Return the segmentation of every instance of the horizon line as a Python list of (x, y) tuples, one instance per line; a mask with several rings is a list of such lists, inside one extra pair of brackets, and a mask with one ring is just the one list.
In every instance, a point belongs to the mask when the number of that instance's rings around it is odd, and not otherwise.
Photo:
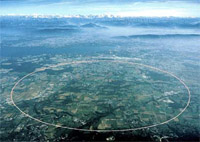
[(107, 14), (91, 15), (93, 14), (85, 15), (78, 14), (76, 15), (70, 15), (54, 14), (0, 14), (0, 17), (24, 17), (41, 18), (137, 18), (141, 17), (142, 19), (142, 17), (151, 18), (200, 18), (200, 17), (190, 16), (123, 16), (119, 15)]

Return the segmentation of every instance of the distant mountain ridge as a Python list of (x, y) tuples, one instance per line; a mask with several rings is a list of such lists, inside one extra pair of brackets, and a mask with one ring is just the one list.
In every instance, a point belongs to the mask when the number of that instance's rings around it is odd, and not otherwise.
[(117, 36), (113, 38), (169, 38), (180, 37), (182, 38), (187, 37), (185, 38), (192, 37), (200, 37), (200, 34), (143, 34), (139, 35), (135, 35), (123, 36)]
[(7, 15), (0, 15), (0, 17), (25, 17), (29, 18), (27, 17), (38, 18), (200, 18), (200, 17), (182, 17), (166, 16), (167, 17), (163, 16), (150, 16), (152, 17), (146, 16), (124, 16), (116, 15), (108, 14), (92, 15), (79, 15), (81, 14), (77, 15), (48, 15), (32, 14), (28, 15), (22, 14), (9, 14)]
[(51, 25), (56, 26), (54, 25), (65, 26), (71, 25), (75, 26), (79, 26), (82, 28), (105, 28), (108, 26), (121, 26), (126, 27), (124, 26), (137, 27), (143, 27), (147, 28), (150, 27), (172, 28), (170, 27), (177, 28), (191, 28), (200, 29), (200, 18), (191, 18), (169, 17), (117, 17), (110, 15), (109, 17), (105, 15), (97, 16), (83, 16), (79, 15), (75, 16), (49, 15), (18, 15), (8, 15), (6, 16), (0, 16), (1, 21), (1, 25), (2, 27), (6, 27), (13, 24), (19, 26), (24, 25), (43, 26), (47, 24), (48, 26)]
[(81, 27), (86, 28), (106, 28), (106, 27), (99, 25), (95, 23), (88, 23), (81, 25)]

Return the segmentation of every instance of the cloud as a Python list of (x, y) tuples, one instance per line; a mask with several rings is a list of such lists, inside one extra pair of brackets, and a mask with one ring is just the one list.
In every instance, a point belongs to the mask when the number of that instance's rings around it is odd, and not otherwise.
[(122, 16), (167, 16), (186, 17), (200, 17), (200, 0), (158, 0), (125, 0), (127, 1), (121, 0), (66, 0), (53, 0), (49, 1), (45, 0), (20, 0), (22, 1), (14, 0), (1, 0), (1, 7), (0, 5), (1, 10), (0, 15), (11, 14), (28, 14), (26, 15), (35, 14), (58, 15), (96, 15), (109, 14), (117, 16), (117, 15)]

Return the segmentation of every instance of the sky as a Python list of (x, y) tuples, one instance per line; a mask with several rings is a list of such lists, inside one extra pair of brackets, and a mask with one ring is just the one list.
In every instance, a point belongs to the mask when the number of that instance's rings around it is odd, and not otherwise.
[(92, 15), (110, 15), (124, 17), (136, 17), (140, 16), (149, 17), (167, 17), (171, 16), (178, 17), (200, 17), (200, 0), (0, 0), (0, 15), (63, 15), (70, 16), (81, 15), (85, 16)]

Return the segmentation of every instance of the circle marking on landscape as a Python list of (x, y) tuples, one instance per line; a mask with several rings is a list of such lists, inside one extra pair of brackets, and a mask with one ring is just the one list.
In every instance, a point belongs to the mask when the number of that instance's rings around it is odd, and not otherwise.
[[(186, 110), (190, 103), (191, 97), (190, 89), (189, 88), (185, 83), (185, 82), (178, 77), (172, 73), (169, 72), (152, 66), (139, 63), (132, 62), (128, 61), (116, 60), (84, 60), (82, 61), (75, 61), (63, 63), (60, 63), (56, 65), (53, 65), (51, 66), (38, 69), (24, 76), (16, 82), (12, 89), (11, 90), (10, 95), (11, 103), (23, 114), (27, 117), (38, 122), (42, 123), (46, 125), (62, 128), (73, 130), (83, 131), (94, 132), (119, 132), (128, 131), (132, 131), (150, 128), (166, 124), (176, 119), (177, 118)], [(188, 97), (187, 103), (185, 106), (178, 114), (171, 118), (167, 120), (160, 123), (135, 128), (125, 129), (118, 129), (120, 130), (112, 129), (104, 129), (106, 130), (100, 129), (96, 129), (92, 130), (88, 129), (82, 129), (65, 126), (54, 124), (46, 122), (34, 117), (20, 109), (15, 103), (13, 99), (14, 90), (19, 83), (26, 78), (38, 72), (45, 71), (45, 70), (61, 66), (75, 64), (96, 63), (94, 62), (105, 62), (105, 61), (109, 62), (118, 63), (123, 63), (131, 65), (136, 65), (141, 66), (155, 70), (169, 75), (173, 77), (177, 80), (184, 86), (187, 91)]]

